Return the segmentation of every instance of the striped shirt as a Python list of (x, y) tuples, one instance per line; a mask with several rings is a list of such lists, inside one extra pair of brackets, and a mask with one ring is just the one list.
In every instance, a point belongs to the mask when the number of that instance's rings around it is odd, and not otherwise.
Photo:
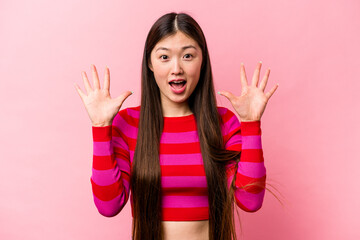
[[(163, 130), (160, 141), (160, 157), (162, 200), (162, 221), (184, 221), (205, 220), (209, 219), (209, 211), (206, 176), (203, 163), (195, 118), (193, 114), (188, 116), (174, 117), (163, 117), (164, 121)], [(116, 216), (123, 208), (129, 199), (130, 185), (130, 171), (133, 160), (137, 137), (140, 112), (140, 106), (122, 109), (114, 118), (112, 126), (98, 127), (92, 127), (93, 139), (93, 161), (91, 181), (94, 202), (100, 214), (109, 217)], [(229, 187), (232, 180), (236, 176), (234, 192), (237, 206), (248, 212), (254, 212), (261, 208), (264, 199), (266, 175), (262, 150), (260, 121), (240, 122), (234, 113), (225, 107), (217, 107), (224, 123), (221, 128), (226, 150), (241, 151), (240, 161), (236, 164), (235, 160), (228, 163), (226, 174)], [(245, 185), (255, 182), (260, 185), (241, 187)], [(130, 200), (133, 218), (133, 205), (131, 193)]]

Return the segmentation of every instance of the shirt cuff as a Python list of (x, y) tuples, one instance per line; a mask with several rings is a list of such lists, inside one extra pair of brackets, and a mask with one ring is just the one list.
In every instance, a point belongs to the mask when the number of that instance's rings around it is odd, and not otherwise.
[(256, 135), (261, 135), (261, 121), (259, 120), (255, 121), (241, 121), (241, 135), (245, 136)]
[(98, 127), (96, 127), (92, 126), (92, 129), (93, 141), (98, 142), (110, 141), (112, 137), (112, 125), (108, 125), (110, 126)]

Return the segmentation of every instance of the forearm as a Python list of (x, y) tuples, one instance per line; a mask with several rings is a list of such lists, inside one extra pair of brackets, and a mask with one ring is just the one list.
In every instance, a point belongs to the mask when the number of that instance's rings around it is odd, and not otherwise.
[[(128, 181), (126, 181), (127, 175), (122, 172), (120, 168), (122, 159), (117, 159), (117, 154), (114, 150), (112, 134), (112, 126), (98, 127), (92, 127), (93, 135), (93, 161), (91, 181), (93, 195), (95, 204), (99, 212), (103, 215), (109, 217), (117, 215), (122, 209), (127, 202), (129, 189)], [(120, 164), (117, 164), (119, 160)]]
[(260, 121), (243, 122), (242, 120), (241, 125), (242, 144), (241, 157), (237, 167), (235, 185), (235, 198), (239, 207), (246, 211), (253, 212), (261, 208), (264, 198), (266, 178), (266, 169), (264, 165), (264, 161), (261, 140), (261, 134)]

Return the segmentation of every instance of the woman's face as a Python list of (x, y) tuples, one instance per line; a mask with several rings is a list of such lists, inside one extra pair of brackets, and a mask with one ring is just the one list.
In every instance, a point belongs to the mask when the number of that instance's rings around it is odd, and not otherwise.
[(149, 68), (153, 71), (156, 82), (160, 90), (162, 104), (168, 106), (174, 106), (174, 104), (180, 104), (186, 102), (187, 100), (194, 90), (199, 80), (202, 61), (202, 52), (197, 42), (180, 31), (177, 31), (177, 33), (173, 35), (164, 38), (156, 44), (151, 53), (151, 63), (149, 63)]

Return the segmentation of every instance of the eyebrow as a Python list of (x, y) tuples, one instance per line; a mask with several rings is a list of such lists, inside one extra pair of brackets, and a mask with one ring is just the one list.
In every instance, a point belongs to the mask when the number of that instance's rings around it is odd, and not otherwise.
[[(191, 45), (187, 45), (187, 46), (182, 47), (182, 51), (183, 50), (190, 48), (195, 48), (193, 49), (197, 50), (195, 46)], [(164, 47), (161, 47), (157, 48), (157, 50), (155, 52), (159, 50), (165, 50), (169, 51), (169, 49)]]

